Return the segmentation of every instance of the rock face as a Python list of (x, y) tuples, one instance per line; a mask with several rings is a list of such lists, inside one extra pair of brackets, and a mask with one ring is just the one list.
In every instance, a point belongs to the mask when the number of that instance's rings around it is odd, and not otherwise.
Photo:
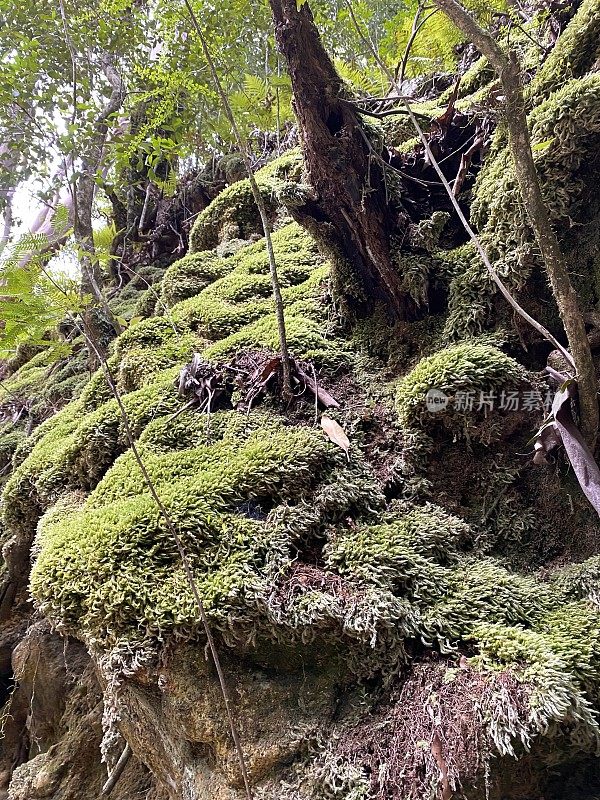
[[(174, 650), (155, 673), (146, 676), (146, 681), (128, 681), (119, 693), (118, 704), (122, 728), (134, 751), (141, 754), (151, 770), (169, 790), (172, 797), (233, 799), (239, 797), (243, 787), (238, 759), (231, 740), (220, 687), (214, 670), (197, 647), (185, 646)], [(327, 666), (317, 669), (296, 664), (295, 668), (257, 664), (246, 658), (233, 658), (224, 652), (222, 662), (233, 697), (233, 705), (244, 747), (248, 773), (252, 785), (268, 787), (274, 793), (291, 765), (305, 754), (310, 740), (325, 720), (331, 719), (336, 705), (335, 686)]]
[[(247, 181), (232, 184), (201, 212), (190, 237), (190, 254), (154, 275), (152, 292), (132, 282), (112, 303), (144, 317), (112, 342), (109, 360), (140, 456), (183, 545), (219, 653), (254, 795), (262, 800), (421, 800), (460, 795), (471, 800), (587, 800), (600, 796), (599, 747), (600, 646), (598, 521), (565, 468), (535, 467), (521, 456), (543, 416), (545, 349), (535, 340), (522, 350), (490, 285), (457, 233), (444, 239), (435, 216), (421, 220), (399, 252), (398, 267), (416, 302), (433, 304), (421, 319), (390, 326), (382, 314), (342, 326), (329, 275), (341, 265), (328, 263), (309, 234), (288, 217), (285, 204), (302, 192), (300, 154), (293, 150), (258, 173), (273, 225), (291, 351), (300, 366), (295, 402), (283, 404), (274, 355), (278, 348), (266, 254)], [(244, 800), (245, 790), (217, 675), (194, 596), (169, 527), (150, 493), (127, 437), (126, 424), (101, 370), (87, 380), (80, 351), (54, 371), (45, 352), (20, 353), (4, 382), (12, 397), (35, 397), (42, 425), (0, 425), (3, 559), (0, 592), (0, 688), (3, 710), (0, 798), (74, 800), (99, 796), (127, 743), (133, 753), (110, 795), (117, 800)], [(591, 200), (600, 142), (598, 75), (600, 3), (585, 0), (529, 86), (534, 135), (555, 140), (537, 155), (558, 230), (581, 274), (583, 303), (592, 311), (598, 302), (598, 207)], [(528, 302), (549, 308), (547, 291), (517, 199), (500, 129), (475, 186), (473, 212), (509, 283)], [(324, 435), (315, 412), (315, 390), (321, 387), (341, 406), (327, 410), (351, 439), (349, 457)], [(479, 65), (473, 73), (474, 96), (460, 99), (464, 112), (492, 91), (492, 76)], [(430, 388), (448, 400), (441, 412), (427, 406)], [(517, 409), (500, 405), (501, 394), (529, 400)], [(61, 395), (64, 408), (50, 415), (47, 400)], [(8, 399), (0, 393), (0, 411), (8, 413)]]
[[(100, 761), (103, 697), (93, 664), (83, 645), (75, 640), (65, 639), (51, 632), (46, 621), (33, 622), (13, 652), (12, 665), (17, 684), (10, 701), (10, 717), (5, 720), (5, 735), (3, 749), (7, 769), (3, 772), (2, 796), (11, 800), (33, 800), (37, 798), (73, 798), (87, 796), (99, 796), (106, 779), (106, 767)], [(153, 800), (161, 800), (167, 796), (156, 787), (155, 779), (143, 765), (133, 758), (112, 796), (119, 798), (147, 797)], [(19, 765), (11, 772), (10, 767)]]

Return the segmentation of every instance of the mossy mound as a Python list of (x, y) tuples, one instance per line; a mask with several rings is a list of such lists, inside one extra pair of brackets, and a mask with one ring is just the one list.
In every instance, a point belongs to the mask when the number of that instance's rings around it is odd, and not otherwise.
[[(224, 275), (198, 294), (174, 306), (170, 314), (176, 324), (192, 328), (211, 341), (222, 339), (245, 325), (271, 313), (273, 308), (272, 289), (268, 258), (263, 240), (224, 260), (220, 268)], [(278, 275), (283, 291), (284, 304), (289, 304), (314, 296), (313, 284), (317, 285), (324, 272), (320, 272), (316, 281), (309, 282), (311, 275), (323, 262), (311, 238), (294, 222), (273, 234), (273, 245), (278, 267)]]
[(176, 262), (166, 271), (161, 286), (161, 300), (169, 307), (190, 297), (197, 295), (211, 283), (227, 273), (227, 264), (213, 251), (203, 251), (196, 253), (191, 253)]
[[(252, 236), (262, 236), (261, 220), (254, 200), (249, 179), (244, 179), (233, 184), (219, 194), (211, 204), (198, 216), (190, 235), (190, 252), (195, 253), (212, 249), (224, 241), (231, 239), (248, 239)], [(278, 209), (278, 194), (288, 182), (295, 182), (299, 180), (302, 168), (302, 160), (299, 150), (291, 150), (270, 163), (255, 174), (256, 181), (265, 201), (266, 209), (271, 221), (275, 219)]]
[(567, 81), (585, 75), (594, 65), (600, 57), (600, 0), (583, 0), (574, 16), (560, 37), (529, 87), (528, 95), (537, 102), (558, 89)]
[[(433, 505), (397, 504), (381, 516), (384, 500), (365, 464), (348, 465), (341, 453), (314, 428), (289, 426), (283, 419), (254, 412), (247, 417), (232, 411), (215, 413), (208, 424), (204, 416), (189, 411), (172, 420), (166, 415), (149, 423), (139, 441), (139, 452), (186, 548), (207, 613), (216, 629), (279, 639), (330, 637), (346, 642), (350, 668), (361, 674), (406, 657), (406, 641), (413, 640), (448, 651), (463, 642), (474, 641), (485, 669), (506, 669), (509, 643), (529, 637), (536, 647), (512, 656), (515, 672), (530, 686), (546, 685), (554, 693), (542, 710), (532, 705), (530, 712), (540, 725), (573, 718), (574, 709), (586, 711), (586, 692), (596, 693), (600, 679), (596, 665), (600, 647), (596, 614), (586, 601), (570, 602), (561, 621), (561, 596), (548, 584), (511, 572), (492, 559), (477, 559), (465, 552), (471, 547), (468, 525)], [(40, 521), (30, 587), (38, 605), (56, 624), (103, 645), (175, 634), (191, 638), (199, 632), (199, 619), (173, 538), (155, 505), (131, 452), (121, 455), (85, 500), (68, 498)], [(299, 551), (315, 536), (326, 536), (322, 568), (316, 570), (297, 561)], [(569, 661), (566, 654), (568, 631), (577, 622), (581, 646)], [(578, 720), (592, 736), (595, 724), (589, 712)], [(348, 526), (348, 514), (359, 522)]]
[(515, 360), (490, 344), (476, 340), (472, 340), (449, 347), (423, 359), (399, 382), (396, 398), (396, 407), (400, 422), (408, 427), (421, 426), (426, 418), (424, 413), (431, 414), (426, 405), (428, 390), (437, 390), (447, 395), (451, 400), (455, 400), (458, 392), (469, 393), (475, 399), (475, 394), (481, 392), (488, 393), (500, 387), (511, 390), (525, 380), (525, 371)]
[[(239, 249), (231, 256), (219, 258), (214, 251), (192, 255), (173, 265), (165, 276), (165, 299), (193, 292), (202, 285), (200, 291), (173, 305), (165, 318), (180, 331), (191, 330), (205, 342), (205, 349), (201, 351), (205, 359), (217, 361), (227, 360), (242, 350), (279, 350), (277, 325), (274, 314), (269, 263), (263, 240)], [(338, 361), (345, 356), (327, 340), (327, 310), (321, 301), (328, 272), (328, 267), (310, 236), (295, 223), (290, 223), (275, 231), (272, 238), (285, 309), (289, 349), (296, 357)], [(177, 293), (168, 288), (178, 286)]]
[(15, 408), (22, 406), (26, 409), (26, 415), (38, 422), (48, 417), (71, 400), (79, 396), (90, 377), (87, 365), (87, 355), (80, 338), (73, 343), (73, 352), (69, 353), (69, 346), (65, 346), (66, 355), (61, 355), (61, 345), (58, 352), (53, 348), (46, 347), (40, 352), (35, 353), (28, 358), (21, 354), (20, 358), (24, 362), (14, 373), (3, 379), (0, 389), (0, 407), (6, 405)]
[[(201, 415), (187, 415), (183, 444), (194, 445), (173, 450), (172, 431), (161, 419), (151, 425), (140, 443), (140, 451), (150, 475), (189, 553), (200, 591), (210, 617), (227, 628), (235, 618), (247, 617), (261, 597), (267, 597), (278, 574), (293, 556), (292, 544), (306, 523), (296, 514), (304, 499), (343, 458), (318, 430), (286, 426), (282, 420), (252, 413), (249, 418), (231, 411), (214, 416), (210, 428)], [(172, 538), (154, 503), (130, 452), (120, 457), (78, 511), (42, 521), (38, 536), (39, 555), (30, 580), (33, 594), (48, 615), (82, 634), (106, 640), (177, 631), (193, 635), (198, 630), (198, 615)], [(295, 526), (280, 520), (287, 515), (295, 520)]]
[[(31, 533), (41, 513), (67, 491), (78, 489), (88, 491), (94, 487), (119, 453), (127, 448), (127, 439), (123, 421), (116, 400), (112, 399), (85, 414), (82, 401), (75, 401), (39, 427), (32, 436), (32, 450), (12, 474), (3, 493), (3, 516), (6, 527), (13, 532)], [(182, 405), (172, 385), (177, 372), (169, 370), (156, 378), (151, 385), (124, 396), (123, 402), (128, 415), (133, 434), (137, 436), (154, 416), (176, 411)]]

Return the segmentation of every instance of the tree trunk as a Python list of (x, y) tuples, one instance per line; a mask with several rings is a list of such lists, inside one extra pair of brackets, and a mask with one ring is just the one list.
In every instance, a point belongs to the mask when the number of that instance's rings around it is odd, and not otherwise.
[(505, 53), (490, 33), (481, 28), (473, 16), (457, 0), (435, 0), (436, 4), (476, 46), (495, 68), (500, 78), (506, 98), (506, 120), (509, 137), (509, 145), (523, 202), (541, 253), (567, 337), (577, 373), (582, 431), (591, 448), (595, 446), (598, 430), (598, 393), (595, 369), (584, 321), (559, 242), (544, 200), (532, 152), (523, 92), (521, 69), (514, 52)]
[[(343, 84), (322, 44), (309, 7), (306, 3), (298, 10), (296, 0), (270, 0), (278, 45), (286, 60), (293, 88), (294, 102), (308, 178), (313, 194), (302, 206), (289, 209), (295, 218), (311, 230), (318, 240), (338, 252), (334, 258), (334, 276), (340, 289), (357, 311), (367, 312), (376, 300), (383, 301), (394, 317), (404, 319), (414, 316), (414, 303), (402, 288), (400, 275), (391, 256), (391, 236), (404, 236), (406, 224), (388, 204), (384, 175), (379, 161), (373, 157), (373, 148), (364, 124), (353, 107), (345, 100)], [(343, 269), (335, 268), (340, 256), (351, 268), (351, 276), (343, 276)], [(348, 284), (359, 283), (362, 297), (352, 299)]]

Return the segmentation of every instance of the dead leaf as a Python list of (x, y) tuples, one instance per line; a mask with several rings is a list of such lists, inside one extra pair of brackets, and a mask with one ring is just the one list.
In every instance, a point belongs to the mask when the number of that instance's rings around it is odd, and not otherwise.
[(442, 800), (450, 800), (453, 793), (450, 784), (447, 763), (443, 756), (442, 747), (441, 742), (437, 733), (435, 733), (431, 745), (431, 751), (440, 771), (440, 784), (442, 789), (441, 796)]
[(349, 460), (349, 452), (350, 442), (343, 428), (333, 419), (327, 416), (323, 415), (321, 419), (321, 426), (328, 438), (345, 452), (348, 460)]
[(555, 395), (552, 407), (552, 415), (539, 430), (536, 437), (534, 463), (539, 464), (547, 462), (546, 454), (561, 443), (572, 466), (576, 477), (585, 495), (596, 511), (600, 516), (600, 470), (581, 433), (574, 422), (571, 409), (571, 400), (577, 395), (577, 382), (570, 378), (562, 384)]

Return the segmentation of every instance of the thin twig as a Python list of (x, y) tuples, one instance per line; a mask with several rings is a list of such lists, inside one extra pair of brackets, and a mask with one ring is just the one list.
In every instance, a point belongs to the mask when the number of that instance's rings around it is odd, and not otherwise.
[(282, 394), (286, 400), (292, 399), (290, 359), (288, 348), (283, 300), (278, 275), (277, 267), (271, 235), (271, 228), (263, 196), (259, 188), (253, 171), (247, 144), (243, 139), (231, 107), (230, 103), (219, 76), (208, 43), (189, 0), (184, 0), (184, 4), (190, 17), (199, 40), (213, 80), (245, 166), (252, 193), (260, 215), (269, 262), (272, 287), (282, 360), (283, 386)]
[(419, 32), (429, 19), (437, 13), (437, 8), (421, 20), (419, 18), (423, 12), (424, 8), (424, 4), (420, 3), (413, 20), (411, 33), (404, 52), (403, 57), (397, 69), (392, 82), (393, 87), (402, 85), (405, 78), (405, 74), (411, 50), (415, 40)]

